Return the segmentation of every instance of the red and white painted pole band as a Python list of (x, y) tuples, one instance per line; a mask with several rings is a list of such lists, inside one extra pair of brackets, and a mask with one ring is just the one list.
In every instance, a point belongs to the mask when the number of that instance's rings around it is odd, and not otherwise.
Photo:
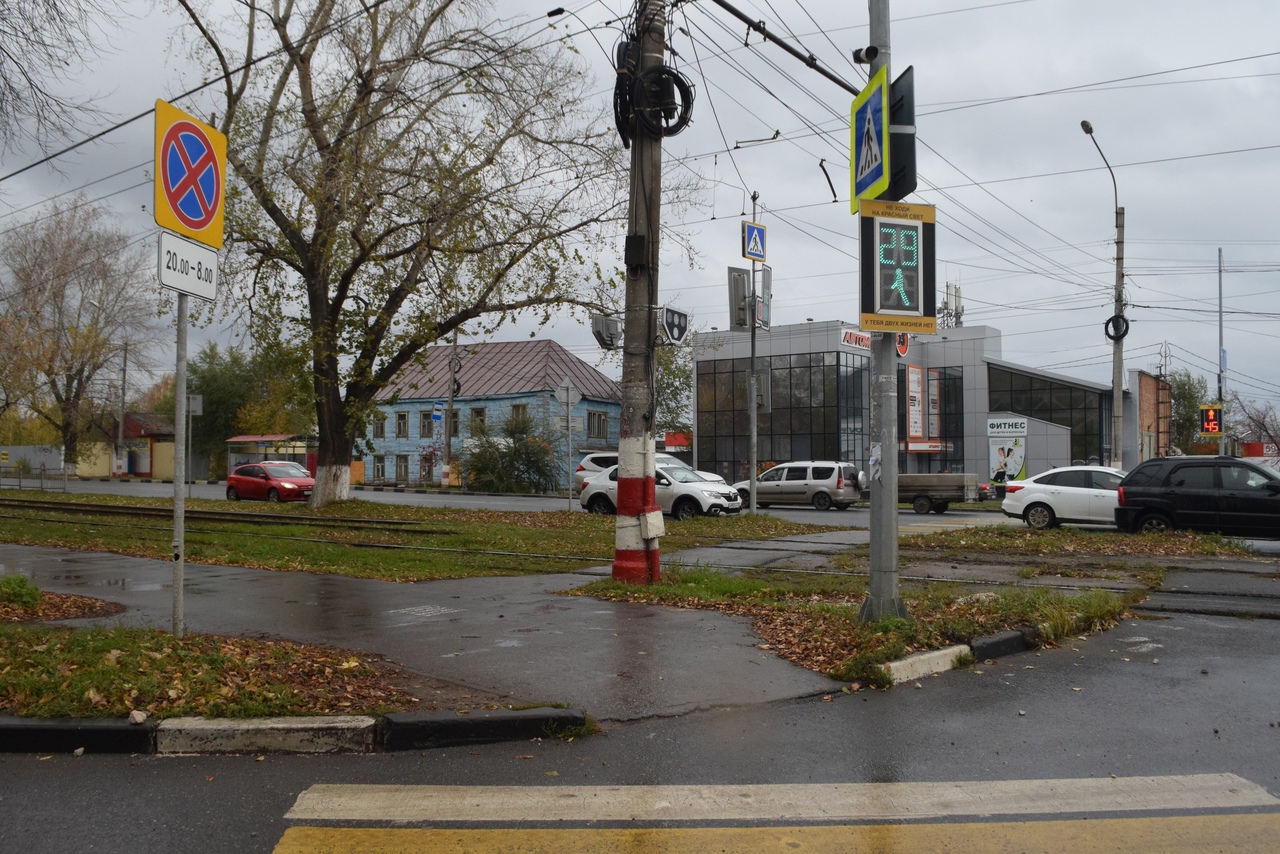
[(661, 509), (656, 500), (655, 489), (653, 440), (646, 435), (639, 437), (624, 437), (620, 440), (615, 545), (615, 557), (612, 568), (612, 578), (616, 581), (639, 584), (656, 583), (660, 576), (660, 537), (665, 533)]

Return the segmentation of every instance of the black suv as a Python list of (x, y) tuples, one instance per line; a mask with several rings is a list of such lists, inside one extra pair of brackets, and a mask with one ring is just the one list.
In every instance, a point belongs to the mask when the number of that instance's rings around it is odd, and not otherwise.
[(1221, 532), (1228, 535), (1249, 538), (1280, 538), (1280, 475), (1266, 468), (1233, 457), (1169, 457), (1148, 460), (1139, 464), (1120, 482), (1115, 519), (1118, 529), (1133, 532), (1156, 532), (1176, 528)]

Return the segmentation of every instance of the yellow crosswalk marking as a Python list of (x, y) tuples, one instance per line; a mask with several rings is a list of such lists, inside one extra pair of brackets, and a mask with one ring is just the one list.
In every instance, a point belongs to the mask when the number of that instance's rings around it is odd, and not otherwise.
[(1280, 834), (1280, 813), (1088, 820), (935, 824), (890, 824), (827, 826), (594, 829), (476, 829), (295, 827), (286, 831), (274, 854), (405, 854), (410, 851), (437, 854), (586, 854), (600, 852), (635, 854), (804, 854), (808, 852), (851, 854), (1024, 854), (1079, 854), (1083, 852), (1159, 852), (1163, 854), (1201, 854), (1205, 852), (1259, 852), (1275, 850)]

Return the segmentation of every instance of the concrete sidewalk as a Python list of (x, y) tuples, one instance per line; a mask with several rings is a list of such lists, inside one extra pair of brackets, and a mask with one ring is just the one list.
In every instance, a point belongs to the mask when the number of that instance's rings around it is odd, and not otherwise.
[[(827, 694), (841, 684), (784, 660), (761, 647), (747, 619), (717, 613), (566, 596), (561, 593), (610, 572), (608, 565), (570, 574), (437, 581), (403, 584), (337, 576), (186, 564), (185, 625), (190, 632), (282, 638), (382, 655), (408, 670), (501, 696), (518, 707), (554, 703), (585, 711), (601, 721), (627, 721), (682, 714), (697, 710), (768, 703)], [(20, 572), (43, 590), (92, 596), (120, 603), (128, 610), (111, 621), (166, 628), (172, 624), (172, 563), (119, 555), (0, 544), (0, 575)], [(741, 567), (779, 565), (798, 568), (867, 541), (867, 531), (846, 530), (763, 542), (734, 543), (664, 555), (665, 564)], [(983, 583), (1039, 583), (1088, 586), (1087, 580), (1045, 579), (1018, 582), (1015, 566), (952, 565), (943, 562), (903, 567), (903, 575)], [(1273, 564), (1262, 564), (1257, 572), (1232, 575), (1231, 596), (1214, 596), (1215, 605), (1239, 608), (1220, 612), (1254, 616), (1278, 587)], [(979, 657), (1005, 655), (1027, 646), (1024, 640), (1004, 636)], [(1196, 579), (1195, 593), (1209, 584), (1202, 567), (1187, 567), (1169, 578)], [(547, 724), (571, 729), (573, 722), (559, 709), (543, 709)], [(503, 730), (502, 715), (477, 715), (496, 729), (473, 737), (488, 741)], [(434, 736), (419, 733), (404, 743), (429, 743)], [(510, 730), (523, 738), (528, 720), (520, 720)]]

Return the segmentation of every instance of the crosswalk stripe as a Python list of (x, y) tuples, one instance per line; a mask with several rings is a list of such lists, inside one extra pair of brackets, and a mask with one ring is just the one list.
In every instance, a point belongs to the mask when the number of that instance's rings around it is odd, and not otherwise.
[(497, 822), (622, 821), (871, 821), (959, 817), (1172, 810), (1227, 810), (1251, 807), (1280, 807), (1280, 801), (1259, 786), (1232, 773), (1173, 776), (996, 781), (835, 784), (670, 786), (545, 786), (315, 785), (301, 793), (285, 818), (300, 821)]
[(288, 829), (274, 849), (274, 854), (562, 854), (688, 854), (695, 851), (722, 854), (935, 854), (1024, 854), (1077, 854), (1102, 851), (1155, 852), (1162, 854), (1253, 854), (1274, 849), (1280, 833), (1280, 813), (1244, 815), (1220, 815), (1062, 821), (1001, 822), (958, 824), (939, 823), (841, 826), (761, 827), (510, 829), (296, 827)]

